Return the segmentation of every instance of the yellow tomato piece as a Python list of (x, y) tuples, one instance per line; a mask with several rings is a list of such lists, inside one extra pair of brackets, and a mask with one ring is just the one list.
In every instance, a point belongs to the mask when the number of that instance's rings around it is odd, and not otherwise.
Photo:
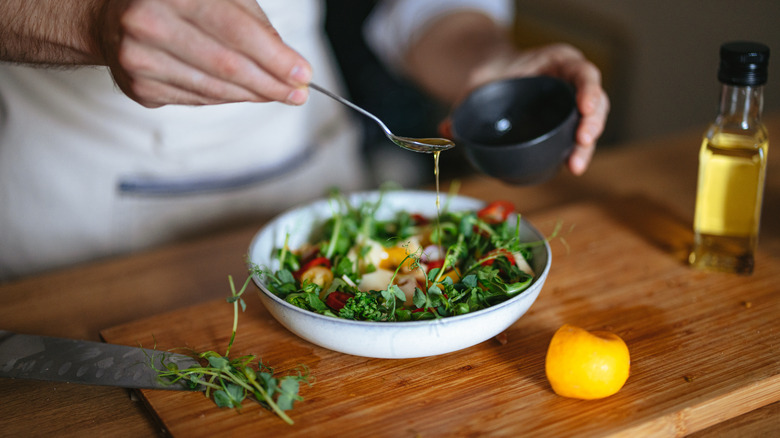
[(460, 272), (457, 268), (453, 268), (445, 273), (442, 277), (440, 281), (440, 282), (444, 281), (445, 278), (450, 278), (454, 284), (460, 281), (462, 277)]
[(400, 266), (408, 272), (412, 270), (412, 266), (415, 262), (415, 260), (410, 254), (405, 247), (399, 247), (397, 246), (385, 249), (387, 257), (381, 260), (378, 267), (382, 269), (394, 270)]
[(317, 285), (324, 289), (327, 289), (333, 281), (334, 276), (331, 270), (323, 266), (315, 266), (308, 269), (301, 274), (301, 283), (311, 282)]
[(561, 396), (580, 399), (596, 399), (606, 397), (616, 393), (622, 388), (629, 376), (630, 366), (630, 357), (628, 347), (620, 337), (612, 333), (603, 331), (589, 332), (580, 328), (565, 324), (554, 334), (549, 346), (545, 361), (546, 375), (555, 393)]

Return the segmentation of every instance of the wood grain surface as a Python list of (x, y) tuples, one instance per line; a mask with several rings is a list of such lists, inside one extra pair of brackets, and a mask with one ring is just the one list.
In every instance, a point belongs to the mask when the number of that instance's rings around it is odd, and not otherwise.
[[(525, 216), (544, 232), (549, 232), (559, 220), (565, 224), (563, 238), (553, 241), (552, 271), (539, 298), (526, 315), (506, 331), (507, 343), (491, 340), (458, 352), (427, 358), (399, 360), (368, 359), (325, 350), (296, 337), (271, 318), (256, 296), (248, 296), (248, 310), (240, 316), (237, 340), (232, 354), (256, 354), (282, 374), (306, 364), (317, 381), (300, 391), (305, 398), (290, 414), (296, 423), (291, 427), (257, 405), (247, 403), (241, 413), (216, 407), (201, 394), (166, 391), (141, 391), (152, 413), (172, 436), (200, 436), (219, 433), (276, 436), (639, 436), (679, 436), (692, 433), (780, 400), (780, 299), (780, 265), (773, 254), (758, 253), (756, 273), (748, 277), (696, 271), (683, 263), (691, 240), (690, 223), (651, 199), (629, 196), (606, 201), (574, 204)], [(610, 329), (625, 339), (632, 354), (632, 372), (620, 393), (602, 400), (582, 401), (555, 396), (544, 376), (544, 355), (553, 332), (565, 322), (591, 330)], [(163, 348), (189, 347), (198, 350), (224, 350), (230, 334), (233, 308), (221, 299), (102, 330), (101, 334), (107, 342)]]
[[(226, 295), (226, 277), (230, 274), (237, 278), (246, 273), (243, 258), (250, 238), (268, 217), (255, 217), (154, 249), (78, 265), (0, 284), (0, 328), (17, 332), (99, 341), (101, 330), (191, 306), (220, 301)], [(622, 224), (643, 239), (670, 255), (681, 251), (679, 243), (650, 227), (627, 223), (632, 215), (641, 219), (650, 211), (663, 211), (661, 222), (679, 229), (681, 218), (689, 229), (693, 219), (698, 149), (704, 127), (697, 127), (674, 134), (611, 147), (601, 145), (588, 172), (579, 178), (564, 172), (548, 183), (536, 186), (509, 186), (485, 176), (473, 175), (463, 180), (458, 193), (486, 200), (512, 199), (532, 221), (547, 217), (545, 212), (580, 203), (591, 203)], [(124, 389), (0, 378), (0, 436), (155, 436), (162, 431), (142, 405)], [(677, 436), (690, 432), (692, 438), (776, 437), (780, 426), (780, 401), (732, 418), (765, 398), (765, 386), (757, 383), (740, 394), (746, 401), (712, 426), (700, 431), (669, 428), (660, 436)], [(757, 273), (766, 279), (766, 270), (780, 270), (780, 154), (770, 152)], [(643, 409), (654, 402), (665, 405), (655, 422), (672, 422), (675, 414), (667, 408), (674, 400), (657, 396), (651, 390)], [(771, 322), (768, 328), (755, 331), (756, 336), (742, 335), (744, 342), (777, 343), (777, 328)], [(674, 287), (676, 295), (694, 296), (710, 283), (689, 280)], [(648, 294), (645, 277), (640, 276), (634, 288), (626, 271), (619, 288)], [(765, 118), (770, 134), (780, 132), (780, 114), (776, 113)], [(518, 324), (527, 324), (552, 290), (549, 283), (536, 306)], [(554, 247), (556, 270), (572, 255), (560, 247)], [(599, 403), (577, 403), (578, 414), (587, 418), (590, 408), (599, 409)], [(780, 293), (766, 294), (763, 306), (777, 306)], [(702, 380), (691, 374), (688, 388), (695, 388)], [(299, 410), (312, 403), (311, 397), (292, 413), (300, 422)], [(710, 349), (712, 361), (727, 353), (721, 350)], [(668, 263), (667, 257), (654, 257), (646, 262)], [(683, 408), (680, 421), (685, 424), (690, 415)], [(606, 288), (614, 287), (615, 280), (603, 279)], [(643, 208), (634, 213), (626, 212), (633, 204)], [(601, 304), (594, 296), (578, 299)], [(731, 372), (751, 373), (740, 365)], [(635, 376), (630, 379), (624, 391), (631, 389)], [(218, 334), (229, 330), (219, 323)], [(655, 203), (663, 204), (665, 208), (647, 207)], [(746, 279), (748, 289), (757, 280)], [(654, 202), (637, 201), (639, 195)], [(727, 331), (730, 323), (719, 321)], [(691, 239), (681, 231), (681, 240)], [(738, 298), (728, 297), (732, 306)], [(737, 295), (750, 295), (753, 289)], [(284, 429), (294, 434), (295, 428)], [(580, 312), (578, 319), (588, 315)]]

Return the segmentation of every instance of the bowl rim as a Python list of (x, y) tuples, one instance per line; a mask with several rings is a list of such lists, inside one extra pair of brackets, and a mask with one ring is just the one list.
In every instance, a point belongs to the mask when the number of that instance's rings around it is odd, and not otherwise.
[[(258, 293), (264, 295), (287, 310), (295, 312), (305, 316), (327, 322), (344, 324), (362, 327), (375, 327), (412, 328), (434, 324), (439, 325), (455, 324), (511, 305), (516, 301), (523, 300), (529, 291), (548, 275), (552, 263), (551, 250), (548, 239), (532, 224), (521, 216), (517, 215), (524, 226), (528, 228), (531, 233), (539, 237), (547, 257), (542, 272), (536, 274), (531, 284), (528, 288), (517, 295), (509, 299), (486, 308), (464, 314), (427, 320), (409, 321), (361, 321), (323, 315), (301, 308), (287, 302), (274, 294), (264, 286), (258, 274), (252, 273), (252, 280), (258, 289)], [(286, 210), (261, 227), (255, 234), (250, 243), (247, 263), (251, 269), (253, 248), (263, 232), (272, 224), (283, 217), (296, 211), (309, 209), (327, 198), (321, 198), (308, 203)], [(347, 194), (350, 202), (359, 197), (363, 199), (367, 196), (376, 196), (382, 191), (361, 191)], [(410, 194), (429, 194), (435, 196), (435, 192), (423, 190), (394, 190), (385, 192), (399, 195)], [(458, 198), (485, 206), (485, 201), (475, 198), (462, 195), (443, 193), (442, 196)]]

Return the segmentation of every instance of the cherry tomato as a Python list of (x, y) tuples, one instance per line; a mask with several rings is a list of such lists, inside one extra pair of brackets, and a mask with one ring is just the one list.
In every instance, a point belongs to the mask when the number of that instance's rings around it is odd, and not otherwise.
[(426, 217), (418, 213), (411, 213), (410, 216), (413, 222), (418, 225), (424, 225), (428, 223), (429, 223), (429, 219)]
[(484, 258), (490, 258), (480, 263), (483, 265), (488, 265), (486, 266), (492, 265), (497, 257), (505, 257), (510, 263), (514, 265), (516, 261), (512, 253), (505, 249), (495, 249), (490, 251), (486, 254)]
[(441, 268), (443, 265), (445, 261), (444, 259), (439, 259), (441, 260), (436, 260), (430, 261), (427, 263), (428, 271), (430, 271), (436, 268)]
[(351, 294), (339, 291), (334, 291), (327, 295), (325, 300), (325, 304), (331, 308), (337, 311), (341, 310), (346, 304), (347, 300), (354, 296)]
[(298, 270), (294, 274), (295, 278), (300, 278), (302, 274), (311, 268), (317, 266), (322, 266), (326, 268), (331, 268), (331, 264), (329, 258), (322, 256), (320, 257), (316, 257), (306, 263)]
[(515, 207), (511, 202), (499, 200), (500, 201), (493, 201), (482, 209), (478, 211), (477, 216), (481, 219), (490, 224), (497, 224), (505, 221), (509, 215), (515, 211)]

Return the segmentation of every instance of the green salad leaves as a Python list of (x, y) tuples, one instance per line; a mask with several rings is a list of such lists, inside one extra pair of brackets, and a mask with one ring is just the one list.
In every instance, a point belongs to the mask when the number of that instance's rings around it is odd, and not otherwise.
[(333, 215), (322, 224), (320, 233), (310, 243), (298, 248), (289, 248), (287, 242), (273, 254), (280, 264), (276, 270), (255, 266), (251, 270), (261, 277), (270, 291), (295, 306), (328, 316), (367, 321), (409, 321), (442, 318), (469, 313), (497, 304), (521, 293), (532, 284), (535, 275), (529, 264), (534, 246), (543, 245), (545, 241), (525, 242), (520, 241), (520, 222), (511, 203), (497, 200), (478, 211), (444, 211), (436, 217), (426, 217), (402, 210), (389, 220), (380, 220), (376, 213), (382, 201), (381, 197), (375, 202), (364, 201), (355, 206), (339, 195), (330, 199)]

